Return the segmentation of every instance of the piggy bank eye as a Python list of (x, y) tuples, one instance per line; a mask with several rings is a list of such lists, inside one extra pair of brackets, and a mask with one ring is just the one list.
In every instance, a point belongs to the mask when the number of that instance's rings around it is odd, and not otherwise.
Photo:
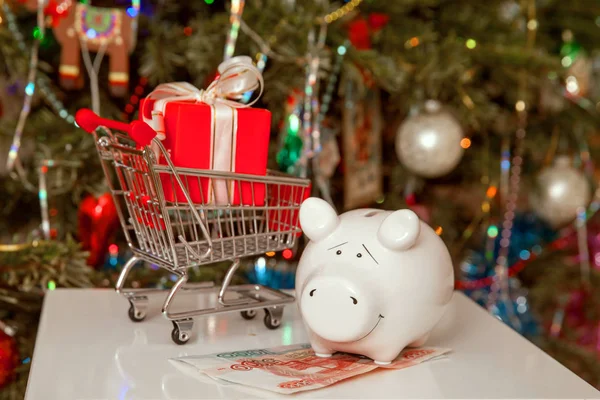
[(337, 255), (341, 255), (342, 253), (342, 251), (341, 250), (337, 250), (336, 253)]
[(357, 257), (360, 258), (362, 257), (362, 254), (361, 253), (357, 253)]

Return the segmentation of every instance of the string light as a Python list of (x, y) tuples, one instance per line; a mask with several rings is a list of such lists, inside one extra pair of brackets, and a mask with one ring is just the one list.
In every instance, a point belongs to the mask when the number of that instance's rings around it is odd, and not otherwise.
[(145, 88), (148, 82), (148, 78), (141, 76), (134, 90), (135, 96), (131, 96), (129, 102), (125, 107), (122, 115), (122, 119), (126, 121), (129, 120), (130, 114), (132, 114), (135, 109), (134, 105), (139, 101), (139, 97), (143, 95), (146, 89)]
[(519, 112), (523, 112), (525, 110), (526, 106), (524, 101), (522, 100), (518, 100), (515, 105), (515, 109)]
[(471, 140), (468, 138), (463, 138), (460, 142), (461, 147), (464, 149), (468, 149), (471, 145)]
[(119, 248), (117, 244), (112, 244), (108, 246), (109, 256), (109, 264), (114, 267), (118, 264), (118, 258)]
[(233, 56), (237, 39), (239, 32), (240, 26), (240, 22), (245, 4), (245, 0), (232, 0), (231, 3), (230, 25), (230, 29), (227, 36), (224, 53), (224, 60), (228, 60)]
[[(30, 57), (28, 69), (28, 82), (25, 88), (25, 97), (14, 134), (12, 142), (7, 159), (6, 170), (11, 171), (17, 161), (18, 152), (20, 148), (23, 131), (30, 111), (35, 85), (39, 55), (40, 41), (38, 37), (34, 42), (30, 52)], [(8, 19), (10, 31), (17, 40), (19, 48), (25, 53), (26, 47), (23, 36), (18, 29), (14, 15), (7, 4), (3, 2), (2, 5), (3, 10)], [(37, 5), (37, 26), (40, 31), (40, 37), (44, 36), (44, 21), (43, 2), (39, 1)]]
[(420, 43), (420, 41), (418, 37), (413, 37), (411, 38), (405, 42), (405, 48), (409, 49), (418, 46)]
[(323, 94), (318, 120), (318, 124), (320, 125), (329, 109), (336, 83), (343, 64), (343, 60), (349, 46), (351, 42), (347, 41), (340, 45), (337, 49), (337, 55), (336, 60), (328, 80), (324, 95)]
[(274, 251), (270, 251), (270, 252), (265, 253), (266, 256), (271, 257), (275, 256), (275, 252)]
[(484, 213), (488, 213), (490, 210), (490, 205), (489, 201), (484, 201), (481, 206), (481, 208)]
[[(54, 112), (67, 122), (71, 124), (75, 124), (74, 116), (67, 111), (65, 106), (58, 98), (56, 94), (50, 88), (48, 77), (37, 76), (36, 79), (29, 80), (28, 85), (31, 83), (31, 91), (36, 85), (43, 99), (50, 105)], [(0, 2), (4, 13), (9, 30), (15, 40), (20, 51), (27, 52), (28, 48), (25, 40), (17, 24), (16, 19), (12, 11), (6, 2)], [(15, 158), (21, 141), (13, 148), (11, 146), (11, 151), (15, 151), (14, 156)], [(44, 37), (43, 32), (44, 25), (43, 22), (37, 28), (41, 31), (40, 38)], [(37, 57), (32, 57), (31, 61), (37, 66)], [(24, 103), (23, 109), (29, 110)], [(39, 43), (39, 39), (33, 44)]]
[(362, 0), (352, 0), (343, 6), (336, 10), (328, 14), (324, 17), (324, 21), (328, 24), (333, 22), (343, 17), (359, 6)]
[(467, 39), (465, 44), (468, 49), (473, 49), (475, 48), (477, 44), (476, 40), (475, 40), (471, 38), (469, 39)]
[(48, 240), (51, 238), (50, 229), (49, 215), (48, 208), (48, 201), (47, 184), (46, 180), (47, 176), (48, 168), (45, 164), (39, 168), (39, 183), (38, 196), (40, 204), (41, 209), (42, 223), (42, 231), (46, 240)]
[(580, 91), (580, 90), (577, 78), (574, 76), (568, 76), (566, 80), (566, 89), (570, 94), (577, 95)]
[(282, 253), (284, 259), (288, 260), (292, 258), (293, 257), (293, 253), (292, 250), (288, 249), (285, 249)]
[(319, 69), (320, 61), (319, 52), (324, 48), (327, 30), (327, 24), (321, 24), (317, 39), (315, 30), (310, 30), (308, 36), (308, 47), (306, 75), (304, 90), (304, 101), (302, 119), (303, 138), (302, 155), (299, 162), (299, 177), (306, 177), (308, 173), (308, 160), (321, 150), (320, 137), (319, 105), (318, 92), (318, 81), (317, 77)]
[(538, 23), (536, 19), (530, 19), (527, 24), (527, 28), (530, 30), (536, 30), (538, 27)]
[[(519, 194), (524, 148), (524, 140), (526, 136), (527, 119), (526, 106), (524, 100), (518, 100), (515, 105), (517, 113), (517, 126), (514, 155), (510, 164), (510, 176), (507, 195), (505, 199), (505, 209), (501, 234), (500, 247), (494, 268), (495, 274), (493, 278), (494, 283), (490, 292), (487, 305), (488, 309), (495, 313), (498, 311), (498, 301), (505, 303), (508, 318), (512, 326), (518, 330), (521, 325), (520, 321), (514, 314), (511, 303), (509, 281), (510, 270), (508, 264), (508, 257), (511, 240), (513, 222)], [(530, 30), (527, 36), (526, 50), (530, 52), (535, 43), (535, 30)], [(521, 82), (518, 89), (521, 97), (527, 90), (527, 81), (525, 77), (525, 70), (523, 70)], [(529, 0), (528, 19), (534, 20), (536, 11), (535, 0)]]
[(566, 68), (571, 66), (573, 60), (572, 59), (570, 56), (566, 56), (562, 58), (561, 61), (562, 66)]
[(435, 229), (435, 233), (439, 236), (443, 233), (443, 228), (440, 226), (439, 226)]

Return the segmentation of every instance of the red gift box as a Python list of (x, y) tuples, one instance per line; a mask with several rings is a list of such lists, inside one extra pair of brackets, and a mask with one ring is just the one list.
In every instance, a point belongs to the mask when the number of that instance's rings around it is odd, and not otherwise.
[[(219, 75), (205, 90), (201, 90), (188, 83), (180, 82), (159, 85), (141, 104), (140, 118), (151, 125), (167, 150), (174, 166), (202, 170), (223, 171), (233, 174), (223, 177), (200, 177), (185, 173), (180, 174), (184, 186), (194, 203), (225, 205), (249, 205), (262, 206), (265, 202), (265, 183), (255, 183), (249, 178), (240, 179), (235, 174), (266, 175), (271, 115), (269, 111), (249, 108), (262, 95), (263, 81), (261, 73), (247, 56), (238, 56), (228, 59), (219, 65)], [(170, 174), (162, 173), (160, 177), (166, 201), (186, 202), (182, 188)], [(246, 104), (240, 102), (248, 92), (259, 91), (253, 102)], [(160, 163), (164, 164), (158, 144), (151, 145)]]
[[(264, 176), (266, 174), (270, 131), (271, 114), (268, 110), (248, 108), (233, 108), (226, 105), (212, 105), (187, 101), (171, 101), (166, 104), (163, 115), (165, 136), (162, 142), (175, 166), (206, 170), (212, 170)], [(238, 182), (234, 179), (223, 179), (193, 178), (188, 175), (181, 175), (193, 203), (227, 205), (251, 205), (262, 206), (265, 202), (265, 184), (245, 181)], [(160, 175), (166, 201), (186, 202), (182, 189), (169, 174)], [(143, 99), (141, 103), (140, 119), (152, 119), (153, 100)], [(217, 112), (222, 112), (228, 120), (230, 126), (223, 129), (218, 128)], [(166, 164), (165, 160), (161, 158), (160, 163)]]
[(283, 185), (274, 185), (270, 186), (268, 195), (270, 208), (268, 212), (268, 223), (269, 229), (273, 232), (290, 232), (295, 229), (299, 230), (296, 235), (298, 237), (302, 235), (299, 222), (299, 205), (310, 196), (311, 190), (311, 185), (306, 187), (302, 187), (295, 185)]

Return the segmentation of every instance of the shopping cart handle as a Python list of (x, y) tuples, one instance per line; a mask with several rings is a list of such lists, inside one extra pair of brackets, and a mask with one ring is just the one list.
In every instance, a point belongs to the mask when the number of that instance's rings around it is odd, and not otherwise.
[(105, 126), (109, 128), (123, 131), (129, 133), (129, 124), (124, 123), (103, 118), (99, 116), (92, 111), (84, 108), (77, 111), (75, 118), (76, 121), (79, 126), (89, 133), (93, 132), (100, 126)]
[(138, 145), (143, 146), (149, 146), (153, 138), (156, 136), (156, 132), (146, 123), (142, 121), (137, 120), (130, 123), (129, 126), (129, 135)]
[(92, 111), (84, 108), (77, 111), (75, 118), (78, 125), (83, 129), (89, 133), (93, 132), (100, 126), (104, 126), (108, 128), (119, 130), (128, 133), (131, 138), (140, 146), (145, 146), (149, 145), (152, 139), (156, 136), (156, 132), (148, 125), (142, 121), (134, 121), (129, 124), (103, 118), (99, 116)]

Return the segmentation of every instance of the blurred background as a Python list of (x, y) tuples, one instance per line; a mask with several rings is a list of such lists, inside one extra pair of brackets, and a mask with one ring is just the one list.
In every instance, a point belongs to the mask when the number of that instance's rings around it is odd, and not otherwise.
[[(91, 137), (75, 125), (74, 114), (81, 107), (93, 108), (106, 118), (129, 122), (138, 118), (139, 101), (162, 82), (185, 81), (204, 89), (215, 79), (218, 64), (233, 55), (249, 55), (264, 74), (264, 93), (255, 106), (272, 111), (269, 168), (312, 180), (312, 194), (330, 201), (340, 211), (363, 207), (388, 209), (411, 208), (445, 240), (455, 262), (456, 287), (591, 384), (600, 388), (600, 220), (599, 166), (600, 134), (600, 3), (595, 0), (399, 0), (395, 1), (259, 0), (199, 0), (186, 2), (165, 0), (47, 0), (0, 0), (0, 388), (7, 398), (20, 399), (24, 393), (44, 293), (60, 287), (111, 287), (130, 254)], [(297, 248), (245, 259), (235, 281), (256, 282), (279, 288), (293, 288), (296, 263), (305, 242), (301, 239)], [(131, 272), (132, 286), (169, 288), (175, 278), (152, 264)], [(190, 271), (192, 281), (221, 280), (228, 265)]]

